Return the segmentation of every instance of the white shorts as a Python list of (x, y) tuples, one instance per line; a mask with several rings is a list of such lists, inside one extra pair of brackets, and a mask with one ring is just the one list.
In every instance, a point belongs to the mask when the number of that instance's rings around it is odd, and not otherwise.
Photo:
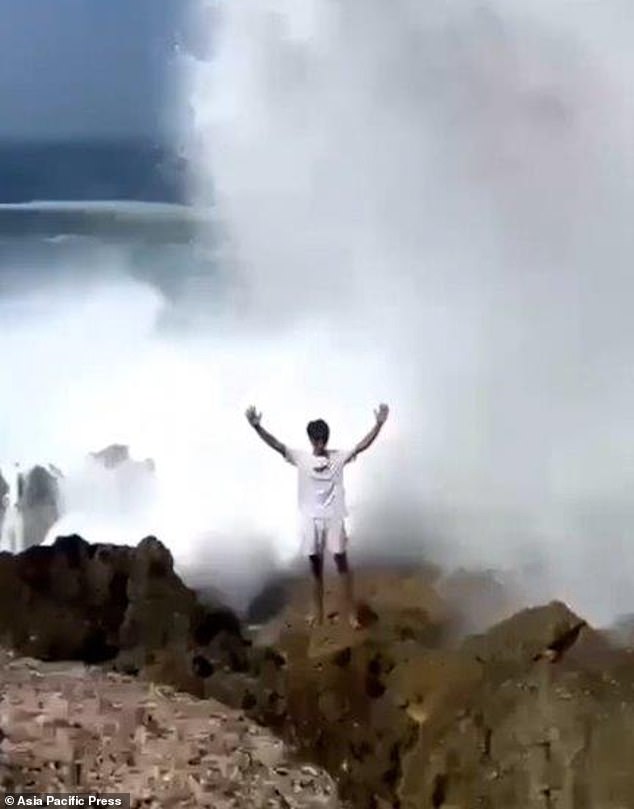
[(346, 552), (347, 546), (347, 536), (344, 519), (340, 518), (303, 518), (301, 531), (302, 537), (302, 552), (306, 555), (322, 555), (326, 550), (333, 554), (341, 554)]

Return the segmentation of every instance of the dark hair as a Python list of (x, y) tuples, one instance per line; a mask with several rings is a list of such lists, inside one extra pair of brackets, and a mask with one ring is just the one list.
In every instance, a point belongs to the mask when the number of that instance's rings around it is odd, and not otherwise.
[(323, 419), (319, 419), (310, 422), (307, 426), (307, 433), (311, 441), (327, 443), (329, 439), (330, 431), (328, 424)]

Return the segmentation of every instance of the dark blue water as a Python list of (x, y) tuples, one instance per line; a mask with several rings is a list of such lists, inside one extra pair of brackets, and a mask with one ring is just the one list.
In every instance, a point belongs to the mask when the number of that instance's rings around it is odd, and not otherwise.
[(0, 141), (0, 203), (18, 203), (39, 200), (129, 200), (154, 202), (187, 203), (187, 163), (177, 149), (149, 140), (137, 139), (103, 141), (93, 140), (55, 141)]
[(146, 140), (111, 141), (23, 142), (0, 142), (0, 297), (29, 289), (44, 289), (60, 284), (91, 282), (111, 275), (131, 277), (154, 285), (173, 303), (186, 296), (189, 302), (202, 301), (200, 308), (220, 303), (216, 251), (223, 248), (224, 238), (208, 212), (188, 206), (186, 161), (172, 148)]

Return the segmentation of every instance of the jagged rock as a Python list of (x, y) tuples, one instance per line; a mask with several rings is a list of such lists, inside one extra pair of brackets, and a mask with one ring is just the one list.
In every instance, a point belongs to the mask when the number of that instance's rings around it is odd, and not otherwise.
[(13, 488), (2, 478), (0, 485), (1, 499), (0, 520), (0, 545), (4, 550), (16, 553), (43, 542), (49, 530), (60, 516), (58, 478), (60, 473), (53, 467), (48, 470), (42, 466), (35, 466), (25, 474), (16, 472)]
[(9, 485), (0, 471), (0, 532), (1, 532), (6, 512), (10, 504), (8, 498), (10, 490)]
[(41, 466), (34, 466), (23, 478), (19, 501), (19, 508), (22, 516), (23, 536), (23, 548), (28, 548), (42, 543), (46, 537), (51, 527), (56, 523), (60, 516), (59, 501), (59, 488), (56, 476)]
[(90, 453), (89, 457), (95, 461), (106, 469), (113, 470), (127, 467), (134, 474), (135, 472), (139, 475), (153, 476), (155, 472), (155, 463), (153, 459), (149, 458), (142, 461), (136, 461), (131, 458), (129, 447), (126, 445), (112, 444), (100, 451)]
[[(406, 708), (417, 699), (403, 671), (409, 663), (412, 671), (422, 650), (432, 650), (443, 642), (451, 616), (424, 572), (370, 571), (357, 573), (356, 590), (361, 606), (361, 617), (367, 616), (367, 627), (356, 633), (343, 621), (310, 631), (305, 622), (310, 586), (301, 583), (289, 597), (290, 604), (282, 617), (261, 632), (258, 639), (266, 641), (258, 673), (257, 705), (253, 713), (283, 732), (292, 726), (292, 736), (303, 749), (336, 776), (345, 798), (360, 806), (373, 805), (377, 800), (392, 801), (399, 778), (399, 763), (420, 725)], [(337, 611), (337, 591), (329, 582), (326, 594), (327, 613)], [(446, 673), (441, 665), (435, 669), (431, 681), (444, 680)], [(478, 667), (472, 666), (467, 679), (479, 675)], [(450, 688), (445, 698), (450, 701), (453, 693)]]
[(106, 468), (114, 468), (130, 460), (129, 447), (126, 445), (113, 444), (99, 451), (91, 453), (91, 457), (100, 463)]
[(193, 655), (205, 655), (217, 669), (246, 670), (246, 645), (239, 622), (231, 611), (221, 605), (203, 607), (175, 573), (171, 554), (155, 537), (147, 537), (135, 548), (89, 544), (77, 536), (58, 538), (52, 546), (35, 546), (18, 555), (0, 554), (0, 639), (20, 653), (42, 659), (77, 659), (93, 663), (109, 661), (122, 670), (137, 672), (154, 663), (157, 654), (179, 658), (181, 667), (190, 667)]
[(168, 550), (155, 537), (148, 537), (139, 544), (129, 562), (126, 590), (127, 605), (120, 631), (121, 648), (127, 660), (136, 659), (136, 669), (141, 668), (153, 659), (153, 653), (181, 639), (185, 642), (188, 636), (190, 619), (196, 608), (196, 596), (181, 581), (173, 570), (173, 559)]
[(491, 809), (530, 809), (540, 807), (610, 807), (634, 805), (634, 774), (629, 763), (634, 752), (634, 664), (632, 656), (618, 650), (560, 602), (524, 611), (455, 646), (455, 610), (438, 598), (431, 579), (402, 572), (359, 575), (358, 591), (375, 620), (359, 633), (337, 623), (309, 632), (301, 619), (309, 600), (301, 586), (284, 614), (259, 634), (281, 652), (279, 664), (262, 661), (258, 674), (255, 712), (266, 722), (275, 722), (265, 703), (276, 693), (280, 732), (291, 730), (303, 749), (337, 777), (343, 795), (359, 807), (398, 806), (402, 809), (487, 806)]
[(130, 455), (129, 447), (125, 445), (113, 444), (98, 452), (90, 453), (84, 472), (85, 477), (79, 488), (87, 484), (102, 496), (109, 504), (105, 513), (115, 513), (133, 514), (143, 510), (144, 506), (152, 501), (156, 493), (155, 462), (151, 459), (136, 461)]
[[(474, 657), (481, 667), (481, 675), (468, 694), (463, 694), (436, 724), (425, 725), (402, 762), (402, 776), (397, 794), (403, 807), (484, 805), (492, 807), (611, 807), (632, 805), (634, 798), (634, 774), (629, 763), (634, 753), (634, 666), (631, 657), (614, 649), (601, 634), (595, 632), (561, 603), (524, 611), (463, 644), (461, 654)], [(557, 655), (543, 654), (552, 649)]]
[(70, 667), (12, 658), (0, 649), (0, 687), (3, 697), (0, 725), (2, 752), (0, 759), (0, 788), (4, 791), (129, 793), (132, 806), (229, 807), (256, 809), (267, 806), (288, 809), (335, 809), (340, 806), (333, 780), (326, 772), (294, 762), (294, 751), (237, 712), (212, 701), (201, 701), (169, 689), (151, 687), (131, 678), (111, 675), (82, 666)]
[[(361, 807), (520, 809), (615, 809), (634, 805), (634, 655), (616, 646), (560, 602), (522, 611), (479, 634), (457, 641), (455, 604), (449, 604), (437, 593), (438, 577), (422, 570), (360, 570), (355, 578), (363, 629), (354, 632), (343, 620), (310, 630), (305, 621), (311, 583), (305, 580), (290, 589), (283, 612), (255, 633), (253, 646), (243, 636), (238, 617), (218, 603), (203, 606), (174, 573), (171, 555), (157, 539), (148, 536), (137, 548), (92, 547), (78, 537), (68, 537), (49, 548), (34, 548), (16, 557), (0, 553), (0, 632), (16, 648), (34, 657), (96, 659), (109, 655), (116, 668), (140, 673), (205, 698), (217, 697), (273, 728), (336, 778), (343, 798)], [(327, 614), (336, 613), (337, 593), (329, 579), (326, 594)]]

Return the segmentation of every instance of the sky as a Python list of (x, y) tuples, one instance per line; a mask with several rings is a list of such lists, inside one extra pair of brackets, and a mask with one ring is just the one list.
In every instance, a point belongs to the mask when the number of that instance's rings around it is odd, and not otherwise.
[(1, 0), (0, 16), (0, 138), (56, 138), (102, 136), (153, 136), (164, 130), (166, 122), (170, 120), (166, 80), (187, 0)]

